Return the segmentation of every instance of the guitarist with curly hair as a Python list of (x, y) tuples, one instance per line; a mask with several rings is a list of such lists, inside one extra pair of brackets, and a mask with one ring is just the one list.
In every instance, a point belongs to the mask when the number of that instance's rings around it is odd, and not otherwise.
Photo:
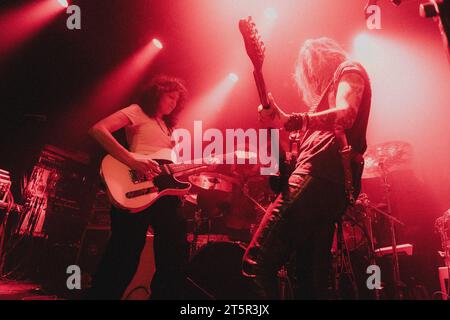
[[(185, 220), (177, 211), (180, 202), (177, 196), (163, 196), (146, 209), (132, 214), (125, 209), (113, 206), (111, 210), (111, 236), (100, 265), (93, 279), (93, 285), (88, 294), (88, 299), (120, 299), (135, 274), (146, 239), (147, 229), (151, 226), (154, 232), (154, 250), (156, 270), (151, 285), (151, 299), (182, 299), (182, 286), (185, 278), (184, 270), (188, 257), (188, 245), (186, 239)], [(154, 159), (170, 159), (172, 147), (171, 133), (177, 116), (183, 107), (187, 91), (183, 83), (179, 79), (165, 76), (161, 76), (152, 80), (143, 94), (139, 104), (133, 104), (116, 112), (95, 124), (90, 130), (90, 134), (111, 156), (139, 174), (151, 179), (161, 173), (161, 168), (156, 161), (140, 157), (139, 155), (152, 155)], [(130, 150), (125, 149), (111, 134), (123, 127)]]

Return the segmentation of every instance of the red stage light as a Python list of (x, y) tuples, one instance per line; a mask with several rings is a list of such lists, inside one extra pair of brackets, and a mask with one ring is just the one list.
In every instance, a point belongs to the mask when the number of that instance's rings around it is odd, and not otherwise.
[(228, 79), (233, 82), (236, 83), (239, 79), (238, 75), (234, 73), (230, 73), (228, 76)]
[(185, 125), (185, 127), (189, 127), (192, 125), (192, 121), (201, 119), (207, 127), (211, 122), (215, 120), (219, 112), (226, 103), (235, 85), (239, 78), (236, 74), (230, 73), (203, 94), (189, 103), (189, 107), (185, 109), (184, 113), (180, 118), (182, 122), (181, 125)]
[(277, 11), (272, 7), (268, 7), (270, 8), (267, 8), (264, 12), (265, 15), (268, 19), (273, 20), (274, 20), (278, 18), (278, 14)]
[(58, 0), (59, 4), (65, 8), (67, 8), (69, 5), (67, 0)]
[(152, 41), (153, 45), (159, 49), (162, 49), (163, 47), (162, 43), (157, 39), (155, 37)]
[(34, 1), (2, 13), (0, 15), (0, 44), (0, 61), (18, 47), (35, 35), (54, 19), (63, 9), (60, 2), (56, 2), (55, 0), (47, 0), (43, 1)]
[(105, 78), (95, 89), (87, 104), (87, 105), (102, 109), (115, 106), (126, 101), (126, 97), (130, 94), (142, 78), (153, 60), (160, 51), (160, 48), (155, 45), (154, 39), (125, 61), (108, 75)]

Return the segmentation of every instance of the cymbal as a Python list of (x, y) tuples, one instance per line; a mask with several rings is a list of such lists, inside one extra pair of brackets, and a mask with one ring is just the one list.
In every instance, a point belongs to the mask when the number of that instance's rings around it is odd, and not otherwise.
[(412, 147), (409, 143), (401, 141), (390, 141), (383, 143), (377, 144), (369, 148), (364, 156), (365, 162), (363, 178), (379, 177), (388, 170), (392, 170), (396, 167), (411, 163), (413, 151)]
[(255, 159), (256, 162), (258, 156), (257, 153), (249, 151), (240, 150), (236, 150), (234, 153), (237, 159), (241, 159), (250, 160)]
[(222, 174), (211, 172), (204, 173), (192, 175), (188, 178), (191, 183), (195, 186), (204, 190), (213, 191), (220, 191), (228, 193), (231, 193), (233, 189), (233, 183), (235, 179), (229, 177)]
[(224, 163), (226, 162), (228, 158), (229, 158), (233, 159), (233, 163), (241, 163), (241, 162), (249, 164), (251, 160), (256, 163), (257, 163), (258, 155), (257, 153), (243, 149), (238, 149), (233, 152), (225, 153), (226, 154), (216, 155), (216, 157), (222, 158)]
[(249, 177), (253, 177), (259, 175), (260, 171), (260, 166), (258, 163), (258, 156), (256, 152), (242, 150), (238, 150), (234, 152), (235, 159), (235, 163), (232, 167), (233, 172), (239, 175), (243, 180), (247, 180)]

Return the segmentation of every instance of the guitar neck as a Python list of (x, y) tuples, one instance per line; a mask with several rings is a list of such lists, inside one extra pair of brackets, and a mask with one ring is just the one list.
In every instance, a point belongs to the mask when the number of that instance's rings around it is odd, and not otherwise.
[(269, 109), (269, 102), (267, 96), (267, 92), (265, 83), (263, 75), (261, 70), (256, 70), (256, 68), (253, 72), (254, 78), (258, 92), (260, 101), (262, 106), (266, 109)]

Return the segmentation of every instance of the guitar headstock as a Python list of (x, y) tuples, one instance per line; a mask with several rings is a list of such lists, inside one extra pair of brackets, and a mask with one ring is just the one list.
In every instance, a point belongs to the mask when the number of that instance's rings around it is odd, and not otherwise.
[(246, 19), (241, 19), (239, 22), (239, 29), (243, 37), (247, 53), (253, 64), (256, 70), (261, 70), (264, 61), (265, 55), (265, 46), (259, 34), (255, 24), (253, 21), (251, 15)]

